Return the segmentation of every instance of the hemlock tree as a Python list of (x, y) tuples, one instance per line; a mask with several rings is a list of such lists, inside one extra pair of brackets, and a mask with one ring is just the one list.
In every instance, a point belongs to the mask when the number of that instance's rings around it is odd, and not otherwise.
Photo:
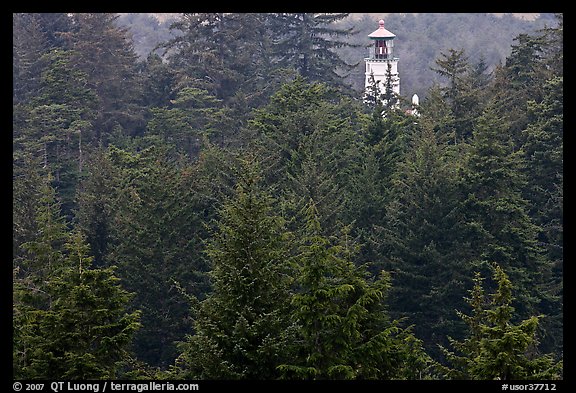
[(274, 199), (260, 187), (259, 170), (256, 163), (249, 162), (244, 164), (237, 183), (234, 196), (228, 200), (220, 210), (220, 216), (207, 247), (206, 252), (212, 264), (211, 276), (213, 291), (204, 301), (197, 302), (193, 297), (194, 331), (181, 346), (182, 352), (176, 363), (177, 375), (190, 379), (274, 379), (278, 377), (277, 364), (288, 359), (285, 349), (291, 333), (289, 315), (287, 311), (290, 279), (289, 270), (289, 235), (284, 229), (283, 219), (274, 213)]
[(384, 307), (384, 300), (390, 286), (390, 276), (383, 272), (377, 279), (370, 279), (363, 267), (356, 267), (351, 260), (351, 250), (346, 242), (334, 246), (322, 234), (314, 203), (310, 201), (306, 210), (306, 224), (305, 235), (301, 242), (297, 259), (299, 269), (295, 284), (296, 288), (291, 301), (293, 310), (291, 317), (297, 324), (297, 335), (292, 344), (290, 361), (278, 366), (283, 378), (296, 379), (387, 379), (418, 378), (426, 363), (426, 357), (421, 348), (421, 343), (408, 330), (400, 327), (400, 321), (390, 321)]
[(562, 374), (562, 363), (555, 361), (550, 354), (542, 355), (538, 353), (537, 346), (536, 331), (540, 320), (543, 316), (533, 316), (516, 324), (512, 322), (514, 309), (511, 305), (513, 299), (512, 292), (513, 286), (504, 270), (496, 264), (492, 264), (493, 278), (497, 286), (496, 292), (486, 297), (480, 273), (476, 272), (474, 279), (474, 287), (470, 291), (471, 297), (466, 299), (473, 310), (470, 315), (458, 311), (458, 315), (468, 326), (468, 337), (460, 342), (449, 337), (450, 344), (458, 353), (442, 348), (450, 365), (446, 366), (437, 364), (438, 369), (449, 379), (493, 379), (508, 380), (559, 379)]

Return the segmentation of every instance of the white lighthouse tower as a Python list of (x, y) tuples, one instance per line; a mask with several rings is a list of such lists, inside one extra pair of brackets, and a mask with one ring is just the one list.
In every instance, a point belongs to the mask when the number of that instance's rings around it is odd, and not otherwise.
[[(391, 74), (391, 83), (393, 92), (400, 95), (400, 81), (398, 71), (398, 58), (394, 56), (393, 50), (395, 34), (384, 28), (384, 20), (379, 20), (379, 28), (367, 36), (372, 40), (372, 44), (369, 50), (368, 57), (364, 59), (366, 64), (365, 79), (365, 91), (367, 92), (370, 85), (370, 79), (372, 74), (377, 83), (381, 94), (384, 93), (388, 74)], [(390, 66), (390, 73), (387, 71)]]

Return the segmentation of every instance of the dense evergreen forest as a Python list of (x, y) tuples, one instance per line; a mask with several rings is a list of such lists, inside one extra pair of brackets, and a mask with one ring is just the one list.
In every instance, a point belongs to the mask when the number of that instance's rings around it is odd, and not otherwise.
[[(372, 18), (350, 19), (348, 14), (279, 13), (182, 13), (163, 24), (149, 16), (102, 13), (13, 13), (13, 377), (17, 379), (199, 379), (553, 380), (563, 377), (563, 14), (543, 16), (539, 23), (515, 19), (499, 25), (495, 16), (469, 14), (389, 14), (385, 23), (397, 36), (403, 95), (389, 99), (363, 91), (363, 66), (368, 34), (379, 26)], [(490, 33), (472, 40), (468, 20), (474, 20)], [(415, 115), (407, 98), (416, 92), (423, 97)], [(127, 26), (138, 21), (148, 32)], [(469, 36), (466, 46), (453, 39)]]

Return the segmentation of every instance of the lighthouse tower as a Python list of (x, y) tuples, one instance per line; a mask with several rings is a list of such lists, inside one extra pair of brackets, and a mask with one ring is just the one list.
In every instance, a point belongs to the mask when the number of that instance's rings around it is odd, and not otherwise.
[[(373, 76), (379, 87), (380, 93), (384, 93), (387, 79), (387, 75), (391, 75), (391, 83), (393, 92), (400, 95), (400, 81), (397, 67), (399, 58), (395, 57), (393, 51), (395, 34), (384, 28), (384, 21), (380, 20), (378, 29), (367, 36), (372, 40), (372, 44), (369, 50), (368, 57), (364, 59), (366, 64), (365, 81), (365, 91), (367, 92), (370, 85), (370, 77)], [(390, 73), (387, 71), (390, 66)]]

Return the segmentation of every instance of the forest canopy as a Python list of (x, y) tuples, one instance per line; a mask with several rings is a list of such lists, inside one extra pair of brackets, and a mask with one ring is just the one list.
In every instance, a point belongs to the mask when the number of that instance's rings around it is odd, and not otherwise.
[[(14, 13), (13, 22), (13, 379), (201, 379), (546, 380), (563, 379), (563, 14), (542, 14), (534, 21), (490, 14), (386, 14), (386, 27), (395, 32), (401, 87), (398, 97), (363, 84), (368, 34), (379, 26), (373, 15), (352, 18), (348, 13), (177, 13), (161, 22), (150, 14), (77, 13)], [(409, 99), (415, 92), (422, 98), (416, 109)]]

